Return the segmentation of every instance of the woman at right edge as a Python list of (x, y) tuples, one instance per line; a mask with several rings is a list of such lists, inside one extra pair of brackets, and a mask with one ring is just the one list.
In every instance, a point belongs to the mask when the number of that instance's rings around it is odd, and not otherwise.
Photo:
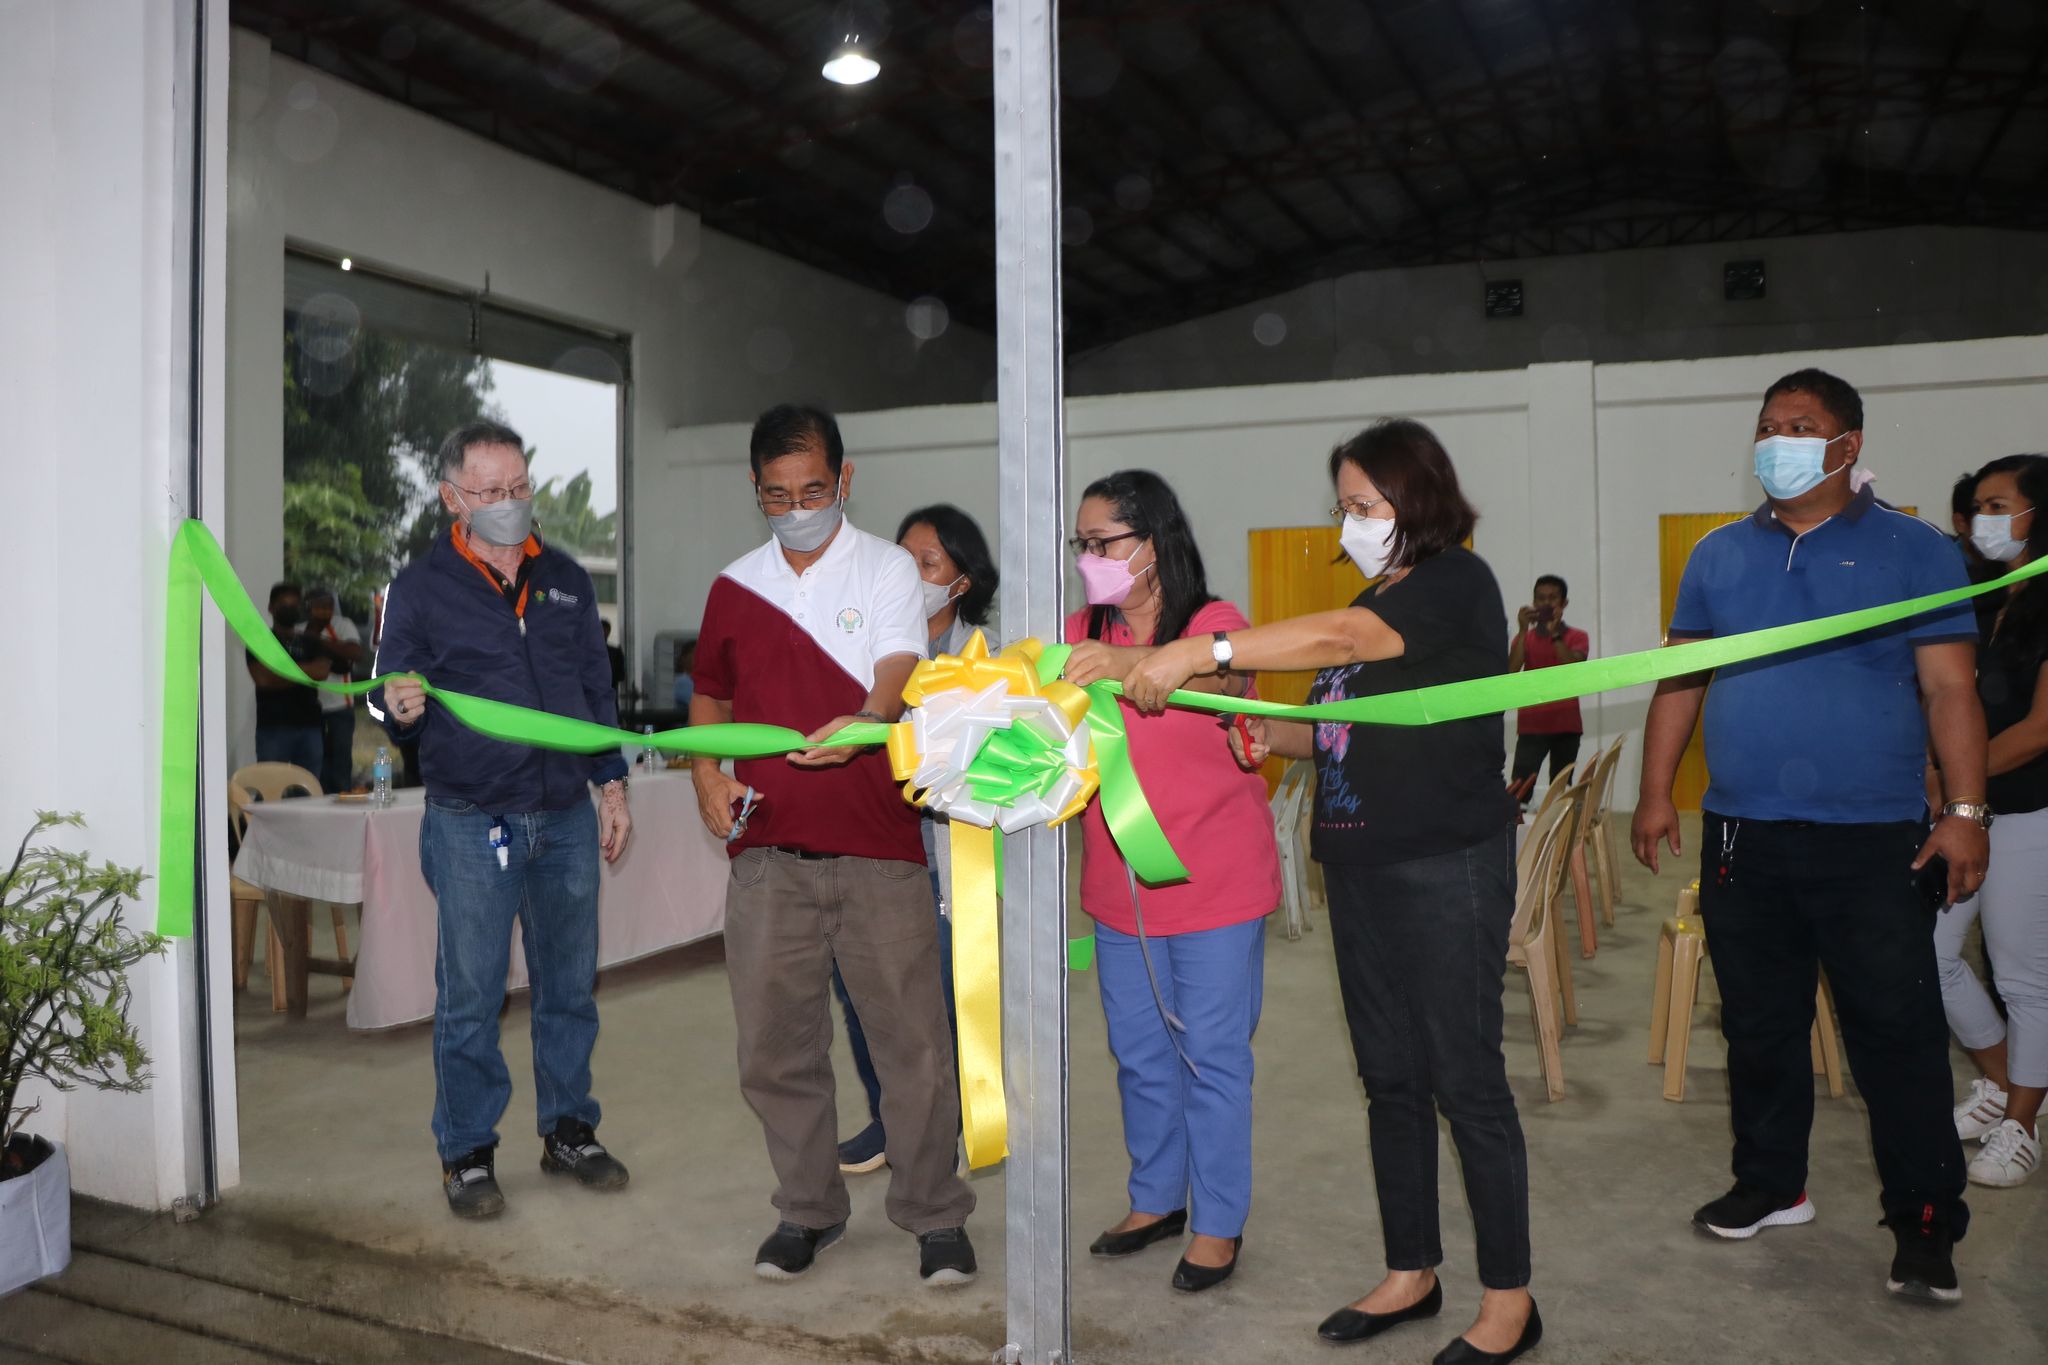
[[(1254, 722), (1251, 752), (1233, 735), (1241, 763), (1254, 764), (1270, 753), (1316, 759), (1318, 774), (1312, 852), (1325, 869), (1338, 976), (1356, 1060), (1369, 1100), (1370, 1139), (1388, 1271), (1376, 1288), (1322, 1322), (1318, 1334), (1330, 1342), (1356, 1342), (1441, 1311), (1437, 1115), (1447, 1117), (1461, 1158), (1484, 1292), (1474, 1324), (1435, 1356), (1436, 1365), (1482, 1365), (1513, 1360), (1536, 1346), (1543, 1326), (1531, 1295), (1526, 1153), (1502, 1050), (1504, 976), (1516, 877), (1501, 720), (1490, 716), (1423, 727)], [(1140, 710), (1159, 711), (1171, 690), (1220, 666), (1236, 671), (1321, 669), (1311, 701), (1357, 698), (1505, 673), (1507, 630), (1502, 598), (1490, 568), (1461, 544), (1477, 521), (1446, 453), (1430, 429), (1412, 420), (1379, 421), (1336, 448), (1330, 458), (1343, 546), (1368, 579), (1378, 579), (1350, 607), (1216, 636), (1194, 636), (1163, 645), (1128, 674), (1125, 693)]]

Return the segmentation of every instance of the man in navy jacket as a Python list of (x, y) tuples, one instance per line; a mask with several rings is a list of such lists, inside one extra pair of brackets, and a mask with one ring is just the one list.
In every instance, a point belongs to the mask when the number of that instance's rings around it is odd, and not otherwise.
[[(433, 1123), (450, 1209), (461, 1218), (490, 1217), (505, 1207), (494, 1173), (495, 1126), (510, 1099), (511, 1081), (497, 1039), (512, 925), (519, 918), (530, 980), (536, 1104), (544, 1170), (601, 1190), (622, 1188), (629, 1173), (594, 1137), (601, 1110), (591, 1094), (590, 1059), (599, 1028), (595, 1001), (599, 854), (616, 861), (630, 836), (625, 764), (617, 753), (574, 755), (496, 741), (469, 729), (424, 694), (417, 680), (403, 677), (371, 694), (371, 707), (396, 741), (417, 743), (427, 800), (420, 841), (422, 871), (437, 900), (437, 994), (433, 1040), (437, 1084)], [(532, 488), (520, 435), (501, 424), (479, 420), (452, 432), (440, 451), (440, 494), (456, 524), (395, 578), (388, 592), (376, 673), (414, 672), (445, 688), (611, 726), (618, 720), (592, 579), (570, 556), (544, 545), (532, 529)]]

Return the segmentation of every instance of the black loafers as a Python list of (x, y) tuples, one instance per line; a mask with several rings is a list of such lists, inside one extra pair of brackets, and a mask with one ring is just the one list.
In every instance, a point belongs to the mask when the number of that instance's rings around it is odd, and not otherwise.
[(1488, 1352), (1473, 1346), (1461, 1336), (1455, 1339), (1434, 1357), (1433, 1365), (1502, 1365), (1515, 1360), (1535, 1347), (1541, 1340), (1543, 1328), (1540, 1315), (1532, 1299), (1530, 1315), (1518, 1340), (1509, 1350), (1502, 1352)]
[(1402, 1323), (1434, 1317), (1441, 1311), (1443, 1304), (1441, 1281), (1436, 1281), (1422, 1299), (1406, 1308), (1391, 1313), (1375, 1314), (1348, 1307), (1338, 1310), (1325, 1319), (1318, 1329), (1319, 1338), (1333, 1343), (1346, 1344), (1364, 1341)]
[(1243, 1239), (1241, 1235), (1234, 1239), (1233, 1260), (1220, 1267), (1205, 1266), (1192, 1263), (1184, 1257), (1180, 1260), (1171, 1279), (1171, 1288), (1188, 1293), (1197, 1293), (1215, 1287), (1231, 1277), (1240, 1258)]
[(1091, 1255), (1108, 1258), (1128, 1256), (1164, 1240), (1182, 1235), (1186, 1229), (1187, 1211), (1182, 1209), (1168, 1214), (1158, 1221), (1139, 1228), (1124, 1232), (1105, 1231), (1089, 1247)]

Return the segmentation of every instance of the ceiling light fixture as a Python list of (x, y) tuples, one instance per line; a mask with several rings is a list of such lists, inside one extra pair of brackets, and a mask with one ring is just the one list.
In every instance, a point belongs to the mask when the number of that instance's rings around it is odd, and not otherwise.
[(344, 256), (341, 260), (339, 264), (341, 270), (346, 272), (352, 270), (353, 263), (351, 258)]
[(872, 81), (880, 74), (880, 64), (865, 53), (861, 47), (859, 34), (849, 34), (841, 47), (822, 67), (821, 73), (826, 79), (842, 85), (859, 85)]

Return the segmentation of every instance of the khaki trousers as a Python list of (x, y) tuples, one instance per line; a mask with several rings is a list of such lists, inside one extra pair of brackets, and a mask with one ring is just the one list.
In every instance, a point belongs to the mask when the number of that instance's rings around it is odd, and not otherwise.
[(749, 849), (732, 862), (725, 923), (727, 964), (738, 1034), (738, 1064), (742, 1093), (761, 1121), (778, 1186), (772, 1202), (786, 1220), (812, 1229), (845, 1221), (851, 1206), (838, 1164), (835, 1080), (831, 1063), (831, 969), (835, 960), (864, 1028), (881, 1087), (890, 1177), (886, 1207), (890, 1221), (914, 1233), (961, 1226), (976, 1205), (973, 1193), (955, 1171), (959, 1116), (955, 1063), (941, 989), (936, 928), (927, 869), (917, 863), (852, 857), (801, 859), (776, 849)]

